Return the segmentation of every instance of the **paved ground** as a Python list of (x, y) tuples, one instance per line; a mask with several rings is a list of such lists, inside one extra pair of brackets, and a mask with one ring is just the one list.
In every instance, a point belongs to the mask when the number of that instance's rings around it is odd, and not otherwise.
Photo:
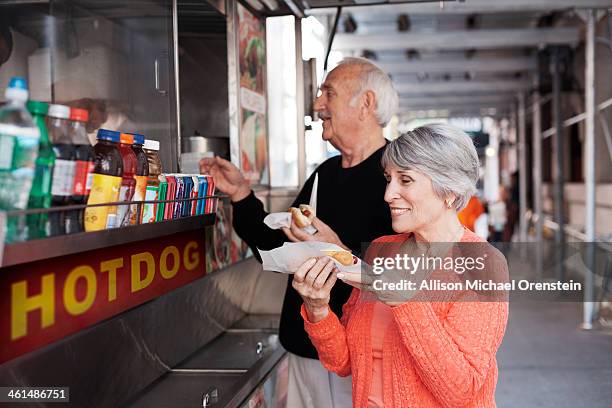
[(509, 325), (502, 346), (498, 353), (499, 377), (496, 399), (499, 408), (528, 407), (575, 408), (579, 407), (598, 408), (612, 408), (612, 331), (583, 331), (578, 328), (581, 320), (582, 307), (580, 303), (571, 302), (513, 302), (510, 307)]

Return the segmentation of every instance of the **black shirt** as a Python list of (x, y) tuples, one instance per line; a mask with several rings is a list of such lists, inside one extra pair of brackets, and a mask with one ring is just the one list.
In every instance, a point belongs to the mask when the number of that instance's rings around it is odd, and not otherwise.
[[(362, 243), (367, 243), (383, 235), (392, 234), (390, 211), (384, 200), (386, 184), (381, 165), (381, 158), (385, 147), (382, 147), (358, 165), (348, 168), (342, 168), (340, 156), (332, 157), (321, 164), (309, 178), (295, 200), (293, 206), (309, 203), (315, 173), (319, 174), (317, 201), (317, 217), (327, 224), (339, 236), (340, 240), (356, 254), (360, 255)], [(240, 237), (248, 244), (259, 259), (257, 249), (270, 250), (283, 245), (288, 239), (281, 230), (272, 230), (263, 223), (266, 213), (261, 202), (252, 193), (246, 198), (233, 204), (233, 226)], [(284, 299), (279, 330), (279, 339), (285, 349), (299, 356), (316, 359), (318, 355), (305, 330), (300, 311), (303, 300), (292, 286), (293, 275), (290, 275)], [(341, 317), (342, 307), (351, 293), (352, 287), (338, 280), (331, 291), (330, 308), (337, 316)]]

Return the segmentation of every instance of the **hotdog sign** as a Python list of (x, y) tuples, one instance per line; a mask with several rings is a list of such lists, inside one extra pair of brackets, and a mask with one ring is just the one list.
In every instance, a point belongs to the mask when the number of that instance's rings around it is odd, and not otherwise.
[(205, 275), (204, 235), (200, 230), (167, 236), (162, 239), (156, 239), (107, 248), (0, 269), (0, 364), (60, 339), (184, 285)]

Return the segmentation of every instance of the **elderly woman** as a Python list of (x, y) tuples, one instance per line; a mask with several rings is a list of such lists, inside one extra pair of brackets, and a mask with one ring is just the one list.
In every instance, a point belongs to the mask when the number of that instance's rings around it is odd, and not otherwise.
[[(302, 315), (306, 329), (325, 368), (342, 376), (353, 374), (353, 406), (360, 407), (495, 407), (494, 395), (498, 372), (495, 355), (505, 331), (508, 309), (506, 300), (481, 302), (479, 297), (469, 293), (434, 301), (423, 296), (423, 291), (414, 291), (412, 299), (387, 296), (359, 285), (365, 274), (339, 273), (330, 258), (309, 259), (296, 272), (292, 285), (303, 298)], [(507, 275), (507, 265), (502, 255), (460, 224), (456, 215), (466, 204), (474, 192), (478, 175), (479, 161), (472, 140), (464, 132), (449, 125), (431, 125), (418, 128), (401, 136), (386, 148), (382, 161), (388, 183), (384, 198), (390, 208), (393, 230), (399, 234), (379, 238), (370, 246), (365, 258), (366, 263), (371, 263), (377, 244), (419, 245), (477, 243), (491, 253), (502, 273)], [(345, 306), (340, 320), (328, 307), (329, 293), (337, 277), (356, 287)]]

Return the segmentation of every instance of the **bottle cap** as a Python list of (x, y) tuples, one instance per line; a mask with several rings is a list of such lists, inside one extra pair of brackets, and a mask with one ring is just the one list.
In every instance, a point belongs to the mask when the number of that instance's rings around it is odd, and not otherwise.
[(120, 143), (125, 144), (132, 145), (134, 142), (134, 138), (132, 134), (125, 133), (121, 133), (120, 136)]
[(69, 119), (70, 117), (70, 107), (64, 105), (54, 104), (50, 104), (49, 107), (48, 112), (48, 116), (56, 118), (65, 119)]
[(99, 129), (97, 135), (97, 139), (100, 140), (104, 140), (118, 143), (120, 140), (120, 132), (104, 129)]
[(70, 111), (70, 120), (82, 122), (88, 122), (89, 118), (89, 112), (85, 109), (75, 108), (71, 108)]
[(158, 151), (160, 150), (160, 146), (159, 141), (150, 139), (145, 139), (144, 145), (144, 149)]
[(144, 135), (140, 134), (132, 133), (130, 134), (133, 135), (134, 141), (134, 145), (138, 145), (143, 146), (145, 142), (145, 138)]
[(26, 106), (27, 106), (28, 111), (32, 114), (45, 115), (47, 114), (49, 108), (49, 104), (45, 102), (31, 100), (29, 101), (28, 101)]
[(27, 82), (23, 77), (12, 77), (9, 83), (9, 85), (5, 92), (5, 96), (7, 100), (16, 100), (22, 102), (26, 102), (29, 96)]

